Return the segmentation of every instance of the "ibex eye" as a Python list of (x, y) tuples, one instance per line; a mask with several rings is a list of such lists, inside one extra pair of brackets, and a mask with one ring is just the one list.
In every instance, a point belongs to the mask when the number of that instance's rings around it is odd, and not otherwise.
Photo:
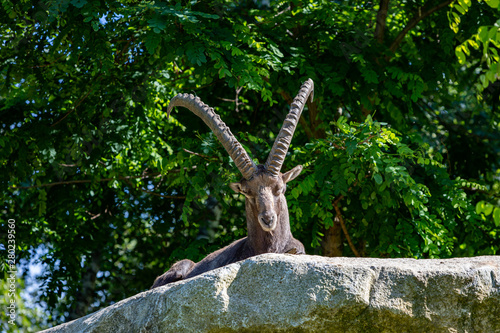
[(250, 196), (251, 195), (251, 191), (248, 189), (242, 189), (241, 192), (243, 194), (246, 196)]
[(278, 195), (284, 193), (285, 189), (286, 189), (285, 186), (281, 187), (282, 186), (276, 186), (273, 190), (274, 195)]

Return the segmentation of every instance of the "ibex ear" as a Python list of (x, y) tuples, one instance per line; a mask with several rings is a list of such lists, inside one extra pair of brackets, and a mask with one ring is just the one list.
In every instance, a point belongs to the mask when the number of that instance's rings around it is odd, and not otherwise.
[(303, 166), (301, 165), (299, 165), (295, 167), (287, 172), (283, 174), (283, 182), (286, 183), (296, 178), (302, 171), (303, 170)]
[(237, 182), (233, 183), (230, 183), (229, 185), (232, 190), (237, 193), (241, 193), (241, 183)]

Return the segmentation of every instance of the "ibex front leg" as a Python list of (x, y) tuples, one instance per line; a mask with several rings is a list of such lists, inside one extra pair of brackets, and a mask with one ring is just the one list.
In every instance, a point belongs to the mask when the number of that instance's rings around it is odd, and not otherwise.
[(166, 272), (157, 278), (151, 288), (152, 289), (169, 283), (178, 281), (184, 279), (194, 267), (195, 263), (188, 259), (184, 259), (172, 265), (172, 267)]

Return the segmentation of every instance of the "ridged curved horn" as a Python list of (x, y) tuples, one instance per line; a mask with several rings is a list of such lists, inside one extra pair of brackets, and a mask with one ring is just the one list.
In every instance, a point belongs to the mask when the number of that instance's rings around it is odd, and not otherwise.
[(203, 120), (213, 132), (224, 147), (245, 179), (250, 179), (258, 169), (255, 164), (241, 145), (231, 132), (229, 128), (220, 118), (213, 109), (201, 101), (200, 98), (190, 94), (179, 94), (170, 100), (167, 110), (167, 117), (169, 116), (172, 109), (177, 106), (181, 106), (187, 108)]
[(305, 104), (310, 95), (310, 101), (313, 101), (314, 82), (309, 78), (302, 86), (292, 103), (291, 108), (273, 145), (265, 165), (265, 169), (269, 171), (274, 176), (278, 176), (280, 171), (289, 147), (295, 130)]

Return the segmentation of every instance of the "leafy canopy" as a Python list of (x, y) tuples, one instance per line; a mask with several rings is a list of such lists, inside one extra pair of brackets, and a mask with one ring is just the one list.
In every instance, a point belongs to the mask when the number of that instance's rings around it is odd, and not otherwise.
[[(320, 1), (196, 1), (0, 0), (0, 134), (1, 229), (6, 230), (7, 219), (16, 219), (16, 262), (27, 277), (29, 261), (37, 261), (44, 267), (35, 299), (47, 313), (40, 325), (60, 323), (84, 315), (148, 288), (154, 279), (178, 259), (200, 260), (208, 253), (246, 235), (243, 199), (230, 192), (227, 183), (239, 178), (233, 162), (202, 121), (183, 108), (166, 118), (165, 109), (169, 100), (179, 92), (194, 93), (217, 111), (256, 161), (264, 161), (300, 84), (310, 77), (315, 81), (315, 101), (306, 106), (282, 171), (301, 163), (306, 166), (302, 176), (290, 184), (287, 194), (294, 236), (302, 241), (310, 254), (430, 258), (498, 254), (500, 231), (499, 182), (499, 60), (498, 1)], [(23, 317), (16, 330), (29, 326)]]

